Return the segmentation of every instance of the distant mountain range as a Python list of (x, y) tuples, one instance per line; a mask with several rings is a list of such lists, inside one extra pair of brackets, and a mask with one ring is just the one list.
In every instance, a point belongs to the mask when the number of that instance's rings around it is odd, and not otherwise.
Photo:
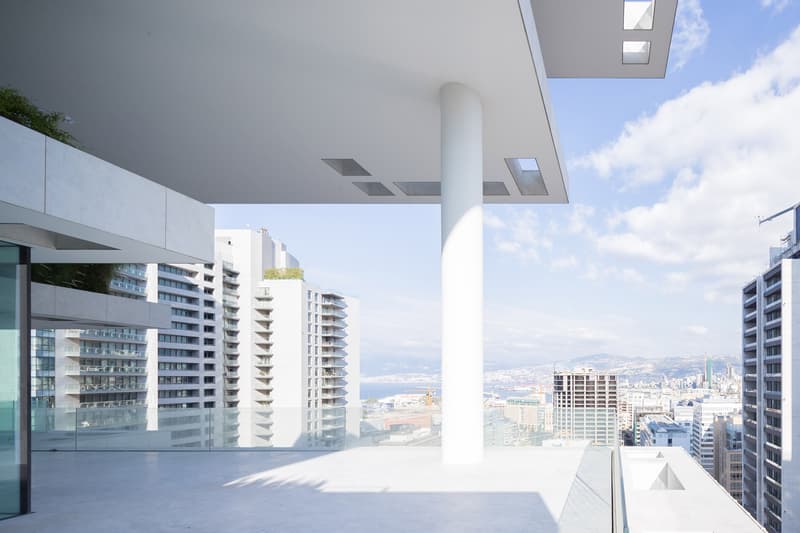
[[(552, 375), (553, 370), (571, 370), (577, 368), (586, 367), (617, 374), (621, 378), (634, 378), (638, 380), (659, 379), (665, 376), (670, 379), (688, 377), (705, 371), (705, 356), (701, 355), (654, 358), (619, 356), (607, 354), (592, 354), (552, 363), (518, 367), (507, 367), (491, 363), (487, 364), (486, 373), (489, 380), (503, 376), (534, 377), (544, 378)], [(432, 364), (431, 359), (396, 361), (382, 364), (362, 365), (365, 381), (382, 382), (403, 382), (438, 381), (438, 362)], [(738, 369), (742, 361), (736, 356), (712, 356), (712, 368), (714, 373), (725, 372), (729, 364)]]

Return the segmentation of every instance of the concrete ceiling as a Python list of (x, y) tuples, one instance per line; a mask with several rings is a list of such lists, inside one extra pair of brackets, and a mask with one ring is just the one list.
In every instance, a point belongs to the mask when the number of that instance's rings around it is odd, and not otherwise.
[[(566, 203), (567, 179), (545, 80), (545, 64), (550, 75), (595, 75), (607, 67), (606, 75), (651, 75), (665, 65), (669, 39), (656, 32), (652, 68), (621, 69), (621, 51), (614, 62), (609, 51), (620, 49), (621, 1), (533, 0), (457, 0), (385, 2), (370, 0), (277, 0), (266, 2), (251, 0), (138, 0), (134, 2), (32, 0), (5, 9), (0, 21), (0, 84), (15, 87), (45, 109), (62, 111), (73, 120), (69, 127), (83, 149), (114, 164), (207, 203), (438, 203), (438, 196), (406, 196), (395, 181), (440, 181), (438, 88), (451, 80), (469, 85), (481, 95), (484, 113), (484, 180), (504, 183), (508, 196), (486, 196), (487, 203)], [(536, 158), (547, 190), (547, 195), (521, 196), (504, 158)], [(345, 177), (323, 162), (324, 158), (354, 158), (371, 176)], [(355, 182), (381, 182), (393, 196), (368, 196)], [(565, 41), (581, 51), (583, 62), (561, 49)], [(588, 32), (591, 24), (612, 24), (614, 31)], [(657, 0), (658, 11), (674, 6), (676, 0)], [(544, 36), (540, 51), (537, 27)]]

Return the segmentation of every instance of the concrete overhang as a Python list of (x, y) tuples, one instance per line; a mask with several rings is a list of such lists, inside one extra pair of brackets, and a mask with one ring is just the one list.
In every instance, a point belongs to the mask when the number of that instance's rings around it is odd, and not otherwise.
[[(553, 78), (664, 78), (666, 71), (678, 0), (652, 0), (652, 29), (624, 29), (624, 0), (531, 0), (536, 18), (537, 31), (541, 45), (547, 76)], [(623, 45), (624, 41), (649, 43), (649, 57), (639, 62), (627, 64), (623, 62)], [(642, 0), (636, 0), (630, 3), (647, 4)]]
[[(89, 153), (207, 203), (434, 203), (440, 180), (440, 86), (460, 81), (480, 94), (483, 108), (484, 160), (485, 200), (491, 203), (567, 203), (567, 178), (546, 84), (546, 71), (554, 75), (650, 76), (665, 64), (669, 39), (663, 35), (660, 15), (651, 68), (620, 68), (605, 51), (620, 48), (619, 32), (622, 0), (564, 1), (525, 0), (376, 2), (368, 0), (245, 1), (191, 0), (141, 0), (130, 2), (33, 0), (8, 6), (0, 20), (0, 84), (14, 86), (42, 107), (63, 112), (73, 119), (69, 129)], [(510, 172), (507, 158), (536, 159), (543, 184), (536, 194), (522, 195)], [(370, 175), (343, 175), (323, 159), (352, 159)], [(560, 48), (565, 41), (585, 55), (583, 64)], [(659, 13), (674, 8), (675, 0), (657, 0)], [(597, 24), (609, 24), (608, 31), (592, 31)], [(403, 190), (422, 191), (423, 196), (409, 196)]]
[(213, 208), (86, 153), (0, 117), (0, 240), (31, 246), (32, 262), (122, 263), (127, 262), (205, 262), (213, 259)]
[(171, 327), (171, 305), (155, 303), (38, 283), (31, 283), (31, 314), (32, 328), (41, 329), (54, 329), (126, 327), (135, 328), (160, 328), (165, 329)]

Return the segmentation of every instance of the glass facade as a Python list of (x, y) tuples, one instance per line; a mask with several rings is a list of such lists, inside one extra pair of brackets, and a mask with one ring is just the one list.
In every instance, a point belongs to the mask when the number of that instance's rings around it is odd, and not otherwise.
[(30, 379), (29, 374), (30, 323), (29, 302), (29, 249), (0, 242), (0, 519), (28, 512), (29, 504), (30, 451), (29, 400)]

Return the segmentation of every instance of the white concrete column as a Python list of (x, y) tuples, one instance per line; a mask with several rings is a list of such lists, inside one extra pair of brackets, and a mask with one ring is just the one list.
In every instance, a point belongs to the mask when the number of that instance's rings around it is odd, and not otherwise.
[(465, 85), (449, 83), (440, 88), (441, 122), (441, 212), (442, 246), (441, 266), (442, 308), (442, 455), (444, 464), (473, 464), (481, 461), (483, 456), (483, 223), (482, 208), (483, 195), (482, 110), (479, 96)]

